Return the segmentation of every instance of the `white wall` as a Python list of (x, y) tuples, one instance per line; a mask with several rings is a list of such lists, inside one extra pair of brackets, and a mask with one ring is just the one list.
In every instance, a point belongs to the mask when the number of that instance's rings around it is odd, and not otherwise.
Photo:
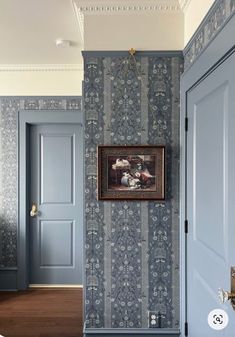
[(184, 47), (188, 43), (190, 39), (196, 30), (207, 13), (211, 6), (214, 2), (214, 0), (191, 0), (187, 6), (186, 7), (184, 13), (184, 20), (185, 24), (184, 29)]
[(128, 50), (132, 47), (137, 50), (182, 50), (184, 45), (184, 20), (182, 11), (176, 12), (148, 12), (136, 13), (102, 14), (95, 15), (89, 14), (85, 14), (84, 19), (84, 50)]
[(83, 71), (81, 67), (81, 69), (59, 70), (46, 70), (42, 67), (40, 67), (36, 70), (30, 70), (26, 67), (21, 70), (17, 69), (17, 67), (10, 70), (3, 70), (0, 66), (0, 96), (70, 96), (78, 96), (82, 95), (82, 89)]
[[(154, 11), (123, 13), (114, 13), (84, 14), (84, 50), (128, 50), (133, 47), (137, 50), (182, 50), (193, 34), (208, 11), (214, 0), (190, 0), (184, 11)], [(46, 65), (41, 65), (37, 68), (30, 66), (10, 66), (10, 70), (6, 65), (5, 68), (0, 65), (0, 96), (58, 96), (62, 95), (67, 96), (73, 95), (78, 96), (82, 95), (82, 90), (83, 70), (81, 65), (73, 65), (63, 68), (63, 65), (58, 65), (54, 68)]]

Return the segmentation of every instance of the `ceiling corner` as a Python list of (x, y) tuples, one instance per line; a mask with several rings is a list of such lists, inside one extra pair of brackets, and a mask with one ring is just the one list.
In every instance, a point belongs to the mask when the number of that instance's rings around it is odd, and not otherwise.
[(83, 44), (84, 42), (84, 14), (80, 7), (78, 5), (76, 1), (74, 0), (72, 0), (72, 4), (73, 8), (77, 21), (79, 31), (80, 35), (80, 37)]
[(180, 7), (182, 11), (185, 11), (186, 10), (188, 6), (191, 1), (192, 0), (178, 0), (179, 4)]

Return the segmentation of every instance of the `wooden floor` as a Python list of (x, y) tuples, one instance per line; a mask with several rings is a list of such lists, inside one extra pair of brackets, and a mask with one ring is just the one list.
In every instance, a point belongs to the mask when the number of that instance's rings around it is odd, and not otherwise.
[(82, 289), (71, 289), (36, 289), (18, 292), (0, 292), (0, 335), (7, 337), (82, 337)]

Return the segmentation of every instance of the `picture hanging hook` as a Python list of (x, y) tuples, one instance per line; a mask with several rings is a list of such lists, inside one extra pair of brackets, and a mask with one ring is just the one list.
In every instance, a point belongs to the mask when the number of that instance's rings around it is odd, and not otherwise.
[(132, 47), (129, 51), (129, 53), (131, 56), (135, 56), (134, 55), (136, 52), (137, 51), (133, 48)]

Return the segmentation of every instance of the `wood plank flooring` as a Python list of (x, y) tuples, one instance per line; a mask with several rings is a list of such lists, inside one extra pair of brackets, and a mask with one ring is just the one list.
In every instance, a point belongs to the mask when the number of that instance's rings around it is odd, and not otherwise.
[(82, 306), (82, 289), (64, 289), (38, 289), (16, 292), (0, 292), (0, 335), (7, 337), (82, 337), (82, 315), (83, 311)]

